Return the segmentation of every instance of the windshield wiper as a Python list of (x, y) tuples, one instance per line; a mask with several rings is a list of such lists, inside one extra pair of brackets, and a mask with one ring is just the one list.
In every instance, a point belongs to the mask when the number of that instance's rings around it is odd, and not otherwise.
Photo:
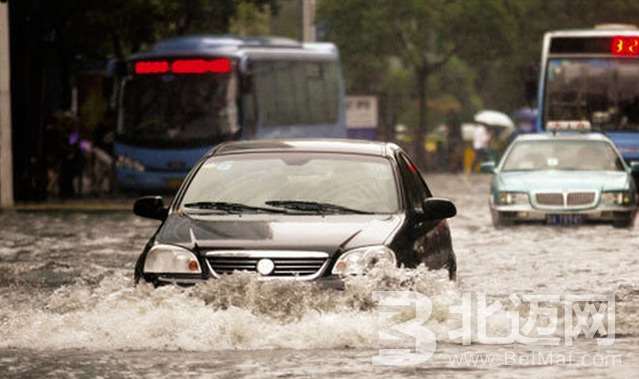
[(328, 203), (310, 201), (290, 200), (271, 200), (265, 202), (265, 204), (276, 207), (301, 211), (313, 212), (321, 214), (326, 212), (337, 213), (374, 214), (372, 212), (354, 209), (334, 204)]
[(281, 209), (264, 207), (257, 207), (239, 203), (223, 202), (216, 202), (203, 201), (199, 202), (187, 203), (183, 205), (186, 208), (190, 208), (202, 210), (215, 210), (222, 211), (228, 213), (243, 213), (252, 212), (256, 213), (260, 212), (273, 213), (286, 213), (286, 211)]

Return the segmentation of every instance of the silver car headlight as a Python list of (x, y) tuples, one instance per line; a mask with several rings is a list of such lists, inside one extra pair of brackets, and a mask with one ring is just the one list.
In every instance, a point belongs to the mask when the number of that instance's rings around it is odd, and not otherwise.
[(146, 256), (143, 272), (148, 273), (184, 273), (197, 274), (202, 272), (198, 259), (192, 252), (182, 247), (171, 245), (158, 244), (152, 247)]
[(523, 192), (500, 192), (496, 194), (495, 202), (499, 205), (516, 205), (529, 204), (529, 198), (527, 193)]
[(380, 245), (353, 249), (346, 252), (339, 257), (332, 270), (332, 274), (343, 276), (354, 275), (362, 275), (368, 270), (377, 265), (389, 265), (396, 266), (396, 254), (386, 246)]
[(603, 192), (601, 197), (603, 204), (608, 205), (617, 205), (624, 206), (632, 204), (632, 194), (628, 191), (617, 191), (615, 192)]

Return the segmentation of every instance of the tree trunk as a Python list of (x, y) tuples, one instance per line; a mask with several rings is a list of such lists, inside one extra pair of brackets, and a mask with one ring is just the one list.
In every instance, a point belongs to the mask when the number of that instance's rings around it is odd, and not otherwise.
[(121, 40), (119, 35), (115, 30), (111, 30), (111, 38), (113, 49), (115, 55), (117, 60), (122, 61), (125, 59), (124, 53)]
[(416, 69), (416, 84), (417, 86), (419, 114), (418, 124), (414, 134), (413, 149), (414, 147), (414, 159), (421, 170), (425, 169), (427, 160), (424, 145), (424, 136), (426, 135), (427, 127), (427, 112), (426, 97), (427, 99), (426, 87), (428, 76), (428, 71), (424, 64)]
[(378, 119), (377, 136), (377, 140), (391, 142), (393, 142), (392, 128), (394, 127), (395, 121), (393, 116), (395, 112), (393, 108), (392, 96), (387, 95), (384, 91), (377, 94), (378, 98), (378, 113), (379, 117)]

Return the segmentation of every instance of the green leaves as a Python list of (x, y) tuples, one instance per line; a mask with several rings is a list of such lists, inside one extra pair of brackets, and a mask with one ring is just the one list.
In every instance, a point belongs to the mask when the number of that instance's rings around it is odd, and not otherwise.
[[(396, 96), (413, 98), (417, 96), (416, 82), (420, 72), (426, 72), (428, 78), (425, 91), (428, 98), (454, 96), (470, 113), (480, 106), (510, 111), (526, 104), (523, 79), (525, 70), (540, 61), (543, 32), (550, 30), (580, 28), (592, 28), (595, 24), (610, 22), (636, 23), (639, 18), (639, 3), (632, 0), (610, 0), (603, 2), (592, 0), (533, 0), (519, 1), (496, 0), (318, 0), (318, 19), (328, 27), (327, 40), (338, 43), (344, 64), (349, 92), (392, 94)], [(429, 126), (444, 120), (444, 115), (437, 114), (428, 116)], [(402, 70), (409, 76), (408, 83), (392, 79)], [(399, 115), (400, 121), (415, 124), (415, 119), (400, 120), (406, 108), (394, 110)]]
[(43, 11), (52, 16), (58, 29), (59, 34), (73, 53), (91, 56), (105, 56), (114, 55), (122, 57), (149, 46), (160, 39), (180, 35), (198, 33), (224, 34), (229, 33), (231, 20), (238, 15), (238, 10), (244, 9), (246, 15), (247, 3), (254, 9), (273, 12), (277, 10), (277, 0), (111, 0), (107, 1), (91, 0), (66, 0), (62, 2), (43, 2)]

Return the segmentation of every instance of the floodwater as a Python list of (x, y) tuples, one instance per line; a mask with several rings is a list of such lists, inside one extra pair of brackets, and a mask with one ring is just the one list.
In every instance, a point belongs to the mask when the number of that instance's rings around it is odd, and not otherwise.
[[(187, 377), (286, 377), (309, 376), (366, 378), (375, 375), (387, 377), (559, 377), (636, 377), (639, 367), (639, 230), (620, 230), (604, 225), (573, 227), (521, 226), (497, 231), (491, 226), (487, 206), (488, 178), (484, 176), (425, 176), (436, 195), (454, 199), (460, 214), (450, 221), (458, 263), (458, 283), (447, 282), (446, 273), (421, 270), (386, 269), (349, 282), (345, 291), (320, 290), (310, 283), (258, 282), (253, 276), (244, 274), (190, 288), (132, 286), (132, 271), (138, 254), (158, 223), (125, 213), (0, 212), (0, 377)], [(520, 300), (527, 295), (558, 296), (564, 302), (571, 295), (612, 299), (614, 327), (609, 318), (594, 339), (577, 335), (569, 338), (563, 333), (563, 317), (549, 335), (559, 341), (553, 344), (506, 338), (512, 330), (512, 313), (519, 314), (522, 326), (532, 313), (532, 304)], [(408, 307), (389, 319), (374, 294), (378, 290), (412, 291), (429, 300), (431, 313)], [(415, 348), (417, 339), (405, 334), (391, 341), (387, 332), (399, 323), (412, 321), (437, 339), (430, 344), (432, 355)], [(473, 302), (469, 309), (474, 319), (468, 341), (454, 334), (468, 324), (457, 310), (469, 297)], [(488, 317), (484, 334), (474, 322), (484, 313), (477, 304), (485, 294), (490, 305), (499, 302), (503, 305)], [(380, 349), (412, 349), (420, 354), (417, 361), (385, 359)], [(541, 338), (535, 327), (518, 333)], [(562, 314), (563, 305), (551, 304), (546, 308)], [(485, 335), (503, 337), (488, 341)]]

